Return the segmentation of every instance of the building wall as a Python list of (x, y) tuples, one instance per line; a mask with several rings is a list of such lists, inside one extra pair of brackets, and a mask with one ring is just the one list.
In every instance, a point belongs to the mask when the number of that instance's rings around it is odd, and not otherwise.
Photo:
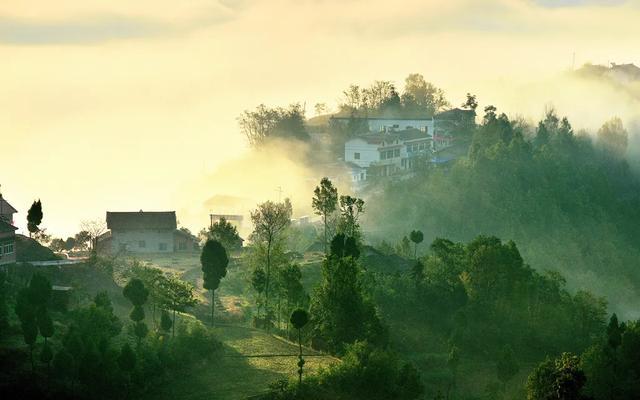
[(123, 251), (134, 253), (147, 253), (170, 252), (174, 251), (174, 230), (128, 230), (126, 231), (112, 231), (112, 235), (111, 242), (112, 252), (117, 253)]
[(434, 131), (434, 122), (432, 119), (428, 120), (417, 120), (395, 119), (369, 119), (368, 122), (370, 132), (402, 131), (410, 128), (422, 130), (430, 134)]
[(12, 232), (8, 232), (6, 233), (0, 233), (0, 265), (4, 265), (14, 263), (16, 262), (16, 253), (15, 234)]
[(357, 138), (349, 140), (345, 144), (345, 162), (350, 162), (362, 167), (369, 167), (371, 163), (379, 161), (378, 145), (369, 143), (363, 139)]

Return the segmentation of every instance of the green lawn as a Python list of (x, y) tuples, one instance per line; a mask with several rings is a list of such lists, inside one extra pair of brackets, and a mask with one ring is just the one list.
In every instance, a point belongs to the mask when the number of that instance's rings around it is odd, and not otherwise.
[[(296, 377), (297, 357), (241, 357), (248, 355), (288, 354), (295, 355), (299, 351), (296, 345), (259, 330), (233, 326), (220, 326), (215, 329), (216, 335), (224, 344), (224, 351), (219, 360), (194, 367), (170, 382), (147, 394), (148, 399), (217, 399), (224, 400), (245, 399), (249, 396), (264, 393), (267, 389), (269, 384), (279, 379), (286, 379)], [(331, 356), (306, 357), (305, 372), (310, 373), (317, 371), (319, 367), (325, 367), (339, 361)], [(316, 353), (309, 349), (302, 349), (305, 354)]]

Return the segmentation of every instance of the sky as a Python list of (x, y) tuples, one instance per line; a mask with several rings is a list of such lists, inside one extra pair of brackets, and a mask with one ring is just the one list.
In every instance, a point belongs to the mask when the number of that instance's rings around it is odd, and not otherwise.
[[(256, 170), (245, 163), (262, 159), (251, 154), (237, 126), (237, 115), (262, 103), (273, 106), (299, 102), (306, 105), (308, 116), (313, 116), (313, 104), (323, 102), (334, 108), (342, 90), (352, 83), (363, 85), (382, 79), (401, 83), (409, 73), (418, 72), (445, 91), (453, 104), (460, 103), (468, 91), (478, 95), (481, 105), (491, 103), (508, 112), (539, 118), (548, 103), (560, 105), (576, 125), (592, 128), (618, 109), (634, 107), (575, 89), (569, 96), (555, 83), (558, 75), (586, 62), (598, 64), (640, 62), (636, 44), (640, 33), (640, 1), (468, 0), (428, 1), (332, 0), (136, 0), (60, 0), (53, 2), (30, 0), (7, 0), (0, 2), (0, 177), (2, 193), (19, 211), (15, 223), (24, 233), (27, 209), (33, 200), (41, 198), (45, 215), (42, 226), (55, 236), (75, 234), (82, 220), (103, 219), (105, 211), (143, 210), (176, 210), (182, 223), (194, 231), (207, 224), (207, 211), (216, 211), (215, 196), (251, 197), (252, 201), (277, 200), (279, 185), (287, 196), (309, 177), (309, 171), (294, 171), (290, 164), (275, 161)], [(575, 103), (577, 99), (593, 102), (587, 108)], [(233, 174), (235, 180), (218, 178)]]

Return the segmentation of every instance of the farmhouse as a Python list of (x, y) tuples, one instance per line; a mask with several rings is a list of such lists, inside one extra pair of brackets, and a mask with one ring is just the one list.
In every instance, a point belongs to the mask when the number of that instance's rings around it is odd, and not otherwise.
[(115, 253), (166, 253), (182, 251), (193, 251), (197, 246), (196, 238), (184, 231), (177, 229), (177, 219), (174, 211), (158, 212), (147, 212), (141, 210), (137, 212), (106, 212), (107, 227), (110, 231), (99, 239), (99, 250)]
[(397, 173), (414, 169), (420, 160), (429, 161), (432, 154), (450, 146), (453, 140), (450, 136), (430, 134), (424, 131), (413, 129), (408, 129), (403, 131), (391, 133), (373, 133), (353, 138), (345, 143), (345, 154), (344, 159), (352, 172), (352, 181), (356, 183), (365, 180), (371, 173), (370, 169), (374, 168), (377, 176), (389, 176)]
[(4, 265), (14, 263), (16, 260), (16, 255), (15, 232), (17, 229), (13, 224), (13, 214), (18, 211), (13, 207), (3, 198), (0, 192), (0, 265)]

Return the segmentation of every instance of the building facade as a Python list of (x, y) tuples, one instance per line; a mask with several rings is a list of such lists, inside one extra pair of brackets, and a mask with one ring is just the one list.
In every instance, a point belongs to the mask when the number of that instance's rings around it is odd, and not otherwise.
[(175, 211), (161, 212), (146, 212), (141, 210), (137, 212), (107, 212), (106, 217), (108, 232), (99, 239), (99, 250), (115, 253), (169, 253), (181, 251), (193, 251), (197, 246), (195, 238), (182, 230), (178, 230)]
[(11, 264), (16, 262), (16, 245), (15, 232), (17, 229), (13, 224), (14, 219), (13, 215), (18, 211), (8, 203), (0, 193), (0, 265), (4, 265)]

